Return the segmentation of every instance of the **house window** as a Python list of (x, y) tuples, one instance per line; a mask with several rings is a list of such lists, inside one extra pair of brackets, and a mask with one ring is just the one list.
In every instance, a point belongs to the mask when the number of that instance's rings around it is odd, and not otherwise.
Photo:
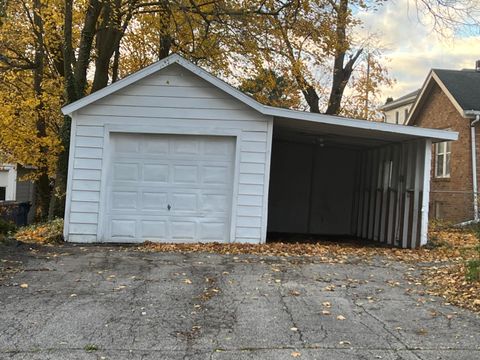
[(6, 199), (6, 187), (0, 187), (0, 201), (5, 201)]
[(409, 112), (408, 108), (407, 110), (406, 108), (404, 111), (404, 123), (406, 123), (408, 118)]
[(435, 176), (437, 178), (450, 178), (450, 169), (451, 147), (451, 142), (440, 142), (435, 145)]
[(399, 124), (399, 111), (396, 111), (395, 116), (395, 123), (398, 124)]

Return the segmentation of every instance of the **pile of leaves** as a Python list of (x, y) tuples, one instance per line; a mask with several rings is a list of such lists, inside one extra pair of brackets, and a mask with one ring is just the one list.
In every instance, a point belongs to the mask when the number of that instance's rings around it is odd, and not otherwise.
[(55, 219), (49, 222), (31, 225), (21, 228), (14, 234), (14, 238), (19, 241), (28, 242), (32, 242), (46, 244), (59, 243), (63, 242), (63, 219)]
[[(480, 313), (480, 279), (478, 275), (480, 259), (480, 246), (479, 233), (476, 228), (463, 229), (447, 228), (434, 229), (430, 230), (430, 237), (433, 241), (434, 245), (438, 243), (438, 248), (431, 249), (435, 253), (444, 254), (439, 264), (430, 264), (423, 273), (422, 282), (427, 286), (429, 294), (440, 296), (450, 303), (476, 311)], [(449, 255), (452, 257), (444, 258)]]

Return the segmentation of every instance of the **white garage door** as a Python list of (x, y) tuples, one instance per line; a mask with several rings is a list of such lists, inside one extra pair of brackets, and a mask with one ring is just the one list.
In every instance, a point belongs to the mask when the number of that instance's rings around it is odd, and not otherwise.
[(225, 242), (229, 240), (234, 166), (235, 142), (234, 137), (132, 134), (115, 133), (111, 135), (111, 166), (108, 177), (107, 222), (107, 240), (114, 241), (140, 242), (148, 240), (163, 242), (203, 242), (210, 241)]

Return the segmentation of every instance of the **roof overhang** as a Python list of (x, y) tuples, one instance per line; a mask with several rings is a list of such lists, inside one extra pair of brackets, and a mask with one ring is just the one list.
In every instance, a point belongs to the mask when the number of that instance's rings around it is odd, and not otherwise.
[(358, 146), (374, 146), (426, 138), (430, 139), (434, 142), (449, 141), (453, 141), (458, 139), (458, 133), (451, 131), (416, 127), (361, 120), (351, 119), (341, 117), (290, 110), (267, 107), (267, 114), (274, 117), (274, 127), (278, 127), (290, 130), (299, 133), (316, 134), (320, 136), (330, 136), (345, 137), (359, 140)]
[(421, 138), (429, 138), (435, 141), (443, 141), (454, 140), (458, 139), (458, 133), (449, 131), (430, 129), (353, 119), (343, 117), (277, 108), (261, 104), (237, 89), (185, 59), (177, 54), (173, 54), (129, 76), (62, 108), (63, 114), (68, 115), (98, 100), (122, 89), (174, 63), (178, 64), (223, 91), (260, 113), (275, 118), (277, 123), (288, 123), (297, 126), (305, 126), (316, 129), (323, 128), (331, 132), (339, 133), (346, 132), (355, 136), (376, 137), (380, 140), (393, 141), (402, 141)]

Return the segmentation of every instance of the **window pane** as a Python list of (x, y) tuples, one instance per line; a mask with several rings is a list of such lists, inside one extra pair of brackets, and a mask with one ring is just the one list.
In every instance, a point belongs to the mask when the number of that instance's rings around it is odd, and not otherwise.
[(446, 142), (447, 148), (447, 152), (451, 152), (451, 142)]
[(444, 170), (443, 163), (443, 155), (438, 155), (437, 158), (437, 171), (436, 173), (437, 177), (442, 177), (443, 175), (443, 168)]
[(450, 154), (447, 154), (446, 157), (445, 174), (446, 176), (450, 176)]
[(445, 142), (442, 142), (438, 143), (438, 154), (443, 154), (445, 150)]

